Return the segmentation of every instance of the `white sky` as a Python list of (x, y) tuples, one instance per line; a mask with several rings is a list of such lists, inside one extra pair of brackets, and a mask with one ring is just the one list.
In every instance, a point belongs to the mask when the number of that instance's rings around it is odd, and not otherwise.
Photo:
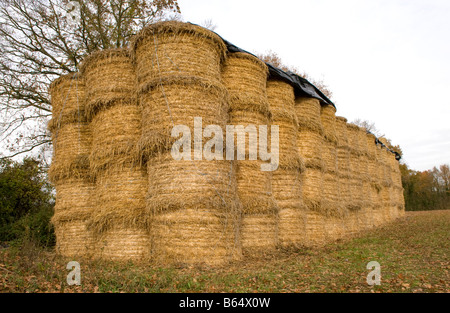
[(214, 30), (225, 39), (243, 49), (253, 53), (276, 52), (286, 64), (306, 72), (315, 79), (323, 79), (333, 93), (332, 101), (337, 105), (337, 115), (343, 116), (352, 121), (357, 118), (374, 122), (378, 129), (403, 149), (405, 162), (414, 170), (424, 170), (446, 163), (450, 163), (450, 103), (447, 92), (450, 86), (450, 0), (444, 0), (290, 0), (179, 0), (183, 20), (199, 24), (209, 19), (218, 27)]

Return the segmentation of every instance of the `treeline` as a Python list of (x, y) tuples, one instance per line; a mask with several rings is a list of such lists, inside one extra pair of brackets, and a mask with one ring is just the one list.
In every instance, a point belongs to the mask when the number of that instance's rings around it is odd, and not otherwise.
[(409, 169), (407, 165), (401, 163), (400, 167), (402, 175), (402, 182), (404, 191), (406, 211), (439, 210), (450, 209), (450, 170), (449, 165), (445, 164), (426, 171), (416, 171)]

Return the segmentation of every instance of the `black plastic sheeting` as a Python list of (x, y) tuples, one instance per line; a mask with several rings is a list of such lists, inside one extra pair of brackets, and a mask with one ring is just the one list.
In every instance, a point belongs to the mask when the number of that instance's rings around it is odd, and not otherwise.
[[(307, 80), (301, 77), (294, 73), (290, 72), (286, 72), (268, 63), (266, 63), (269, 69), (269, 76), (283, 80), (292, 85), (297, 95), (304, 96), (312, 97), (317, 99), (325, 105), (331, 105), (335, 107), (334, 103), (330, 100), (316, 87)], [(225, 40), (222, 37), (222, 39), (227, 46), (229, 52), (242, 52), (253, 55), (255, 55), (238, 47)]]

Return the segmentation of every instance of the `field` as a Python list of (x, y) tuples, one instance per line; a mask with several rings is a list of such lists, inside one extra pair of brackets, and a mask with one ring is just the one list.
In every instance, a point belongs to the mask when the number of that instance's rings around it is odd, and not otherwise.
[[(66, 277), (69, 272), (65, 267), (70, 260), (56, 255), (53, 251), (40, 249), (31, 244), (19, 248), (15, 247), (0, 248), (0, 292), (180, 292), (261, 292), (287, 293), (344, 292), (354, 293), (363, 292), (426, 292), (430, 293), (443, 292), (450, 293), (450, 211), (429, 211), (425, 212), (408, 212), (405, 217), (385, 226), (360, 235), (359, 237), (334, 243), (319, 249), (281, 250), (273, 253), (250, 258), (219, 268), (197, 267), (167, 267), (135, 264), (77, 260), (81, 263), (81, 286), (67, 286)], [(370, 271), (365, 267), (369, 261), (377, 261), (381, 266), (381, 284), (377, 286), (369, 286), (365, 280)]]

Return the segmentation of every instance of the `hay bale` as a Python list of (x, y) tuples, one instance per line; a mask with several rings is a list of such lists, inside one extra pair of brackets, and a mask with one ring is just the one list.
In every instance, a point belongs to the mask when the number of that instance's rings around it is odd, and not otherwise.
[(306, 238), (305, 234), (306, 230), (306, 207), (292, 207), (286, 206), (286, 208), (281, 207), (278, 212), (278, 236), (279, 244), (284, 247), (297, 247), (297, 248), (306, 244)]
[[(168, 150), (178, 138), (171, 137), (172, 128), (176, 125), (185, 125), (190, 128), (192, 138), (194, 138), (194, 117), (202, 117), (202, 129), (209, 125), (218, 125), (224, 130), (227, 123), (228, 114), (227, 90), (221, 85), (215, 84), (211, 81), (207, 81), (194, 78), (181, 77), (177, 77), (172, 79), (157, 81), (147, 84), (145, 88), (140, 90), (139, 99), (142, 109), (142, 134), (139, 144), (139, 149), (145, 157), (151, 156), (158, 152), (163, 152)], [(203, 143), (210, 139), (204, 138)]]
[(326, 140), (322, 142), (322, 157), (325, 171), (337, 175), (338, 169), (338, 153), (336, 143)]
[(91, 123), (92, 137), (92, 148), (89, 157), (91, 171), (95, 174), (110, 165), (118, 166), (120, 162), (128, 162), (138, 155), (137, 144), (141, 135), (141, 110), (135, 103), (117, 102), (112, 106), (98, 112), (93, 118)]
[(87, 178), (68, 177), (62, 180), (57, 180), (54, 184), (56, 192), (55, 211), (56, 214), (61, 214), (63, 213), (68, 216), (76, 217), (79, 215), (85, 216), (91, 214), (93, 209), (93, 199), (95, 185), (86, 174)]
[(135, 74), (128, 49), (122, 48), (117, 49), (111, 49), (94, 52), (84, 59), (81, 65), (80, 70), (85, 79), (86, 85), (86, 108), (88, 116), (92, 117), (96, 111), (117, 101), (129, 101), (133, 98), (136, 98), (135, 91), (136, 82), (135, 81)]
[(85, 110), (85, 85), (84, 78), (78, 73), (69, 73), (71, 74), (64, 75), (55, 80), (50, 84), (49, 93), (51, 97), (52, 113), (52, 119), (48, 125), (48, 129), (52, 132), (64, 125), (69, 123), (80, 122), (86, 122), (87, 118)]
[(147, 229), (128, 227), (122, 227), (119, 225), (107, 230), (95, 238), (96, 242), (95, 249), (95, 257), (105, 260), (126, 261), (131, 260), (136, 261), (147, 260), (151, 257), (150, 252), (151, 248), (150, 243), (150, 237)]
[(306, 168), (306, 169), (302, 176), (302, 192), (303, 200), (307, 208), (312, 211), (317, 211), (321, 210), (322, 206), (323, 178), (323, 174), (322, 170), (315, 168)]
[(324, 227), (325, 225), (325, 234), (326, 242), (333, 242), (340, 239), (344, 238), (347, 234), (346, 223), (345, 218), (346, 220), (346, 216), (339, 216), (341, 217), (333, 216), (328, 216), (325, 220)]
[(348, 121), (345, 117), (337, 116), (336, 119), (336, 128), (337, 144), (338, 148), (342, 147), (345, 148), (349, 148), (349, 143), (347, 125), (347, 121)]
[[(149, 188), (147, 196), (147, 208), (151, 214), (158, 214), (172, 211), (176, 211), (190, 209), (206, 209), (215, 210), (221, 213), (228, 212), (236, 207), (236, 189), (235, 166), (232, 161), (209, 161), (205, 160), (193, 161), (175, 161), (169, 153), (150, 158), (147, 163), (147, 171), (149, 179)], [(177, 172), (177, 176), (172, 174)]]
[(350, 179), (350, 192), (352, 201), (351, 202), (348, 207), (350, 210), (355, 211), (360, 210), (364, 205), (364, 199), (362, 189), (363, 191), (363, 183), (362, 181), (357, 175), (351, 174)]
[(53, 153), (52, 162), (48, 173), (49, 179), (53, 182), (71, 177), (87, 177), (89, 173), (85, 170), (89, 168), (89, 157), (92, 141), (92, 136), (89, 124), (85, 123), (72, 123), (61, 126), (62, 127), (55, 130), (52, 135), (53, 149)]
[(359, 138), (359, 134), (360, 128), (356, 125), (351, 123), (347, 123), (347, 132), (348, 142), (351, 153), (357, 156), (359, 156), (361, 153)]
[(360, 212), (358, 211), (349, 211), (349, 212), (345, 219), (344, 218), (344, 223), (346, 231), (346, 236), (351, 237), (357, 235), (360, 231), (361, 229), (359, 215), (360, 217)]
[(307, 130), (323, 135), (323, 128), (320, 116), (321, 110), (321, 106), (319, 100), (314, 98), (306, 97), (297, 97), (295, 100), (295, 110), (299, 125), (301, 130)]
[(279, 168), (272, 173), (272, 193), (275, 200), (277, 204), (279, 210), (282, 209), (293, 208), (300, 209), (304, 208), (304, 204), (302, 198), (302, 170), (298, 169), (293, 169)]
[(272, 172), (267, 172), (261, 171), (261, 165), (263, 162), (259, 160), (255, 161), (250, 161), (238, 161), (236, 168), (236, 191), (242, 207), (243, 214), (263, 214), (276, 213), (276, 204), (273, 197), (271, 181), (272, 177)]
[(63, 220), (59, 222), (54, 222), (54, 226), (56, 239), (56, 245), (55, 249), (57, 253), (65, 257), (91, 257), (95, 244), (94, 237), (87, 227), (86, 221), (74, 219), (72, 220)]
[(311, 246), (311, 247), (324, 245), (327, 241), (326, 223), (325, 225), (326, 218), (320, 213), (314, 211), (308, 210), (306, 214), (305, 241), (307, 246)]
[(308, 130), (300, 130), (297, 135), (297, 146), (298, 152), (304, 161), (305, 167), (314, 169), (323, 170), (325, 166), (323, 160), (322, 156), (323, 150), (323, 136), (316, 132)]
[(238, 110), (259, 111), (265, 113), (269, 110), (266, 91), (266, 83), (268, 72), (268, 68), (266, 64), (253, 55), (245, 53), (238, 52), (236, 53), (229, 53), (224, 65), (222, 72), (222, 80), (230, 95), (230, 108), (233, 110)]
[(154, 259), (165, 264), (184, 263), (192, 264), (205, 263), (208, 265), (219, 265), (240, 257), (241, 253), (241, 248), (238, 239), (238, 231), (236, 219), (229, 215), (223, 214), (219, 214), (214, 208), (195, 209), (187, 207), (181, 210), (161, 213), (153, 216), (151, 227), (151, 254)]
[(336, 115), (336, 109), (334, 106), (330, 105), (324, 105), (326, 106), (321, 106), (321, 114), (320, 114), (322, 126), (323, 126), (324, 135), (325, 139), (334, 144), (337, 145), (338, 141), (338, 137)]
[(103, 233), (108, 230), (113, 229), (122, 229), (124, 230), (137, 229), (147, 230), (149, 217), (146, 208), (146, 195), (148, 187), (148, 176), (146, 170), (137, 164), (130, 163), (126, 163), (119, 166), (110, 166), (105, 170), (97, 173), (95, 185), (95, 208), (90, 221), (92, 229), (99, 233)]
[(152, 24), (141, 30), (132, 40), (130, 46), (133, 60), (136, 66), (136, 72), (138, 89), (142, 89), (151, 81), (156, 79), (183, 76), (190, 76), (204, 79), (210, 81), (221, 82), (221, 65), (225, 59), (227, 47), (221, 38), (213, 32), (205, 28), (193, 24), (174, 21), (167, 21)]
[(242, 244), (243, 253), (245, 254), (263, 250), (264, 251), (275, 249), (278, 243), (278, 218), (277, 214), (247, 214), (242, 217), (240, 236)]
[(342, 203), (341, 198), (339, 184), (340, 186), (339, 178), (336, 173), (326, 172), (323, 174), (322, 203), (322, 207), (321, 211), (325, 215), (329, 217), (337, 217), (342, 218), (345, 214)]

